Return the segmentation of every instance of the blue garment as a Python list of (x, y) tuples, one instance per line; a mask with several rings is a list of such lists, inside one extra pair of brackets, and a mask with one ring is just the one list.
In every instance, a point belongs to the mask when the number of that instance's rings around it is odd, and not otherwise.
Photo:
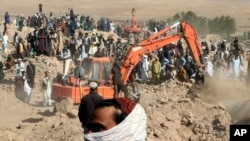
[(166, 65), (170, 63), (170, 62), (166, 57), (162, 57), (161, 62), (161, 72), (164, 73), (165, 73), (167, 68), (166, 69)]
[(5, 14), (5, 23), (10, 24), (10, 16), (7, 14)]
[(76, 28), (77, 30), (77, 26), (76, 22), (72, 21), (71, 23), (70, 21), (69, 30), (69, 36), (72, 36), (75, 32)]

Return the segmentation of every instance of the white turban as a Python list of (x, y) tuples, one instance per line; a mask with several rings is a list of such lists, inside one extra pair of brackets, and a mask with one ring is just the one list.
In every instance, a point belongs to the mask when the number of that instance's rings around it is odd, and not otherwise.
[(93, 133), (86, 134), (84, 137), (85, 139), (85, 141), (145, 141), (146, 139), (147, 134), (146, 131), (147, 117), (143, 108), (138, 104), (136, 104), (136, 105), (132, 111), (121, 123), (110, 129), (105, 131)]

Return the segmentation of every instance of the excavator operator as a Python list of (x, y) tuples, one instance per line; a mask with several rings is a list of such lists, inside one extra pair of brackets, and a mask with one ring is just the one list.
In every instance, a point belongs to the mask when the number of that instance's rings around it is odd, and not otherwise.
[(124, 92), (124, 96), (127, 97), (129, 96), (128, 90), (126, 86), (123, 83), (121, 79), (122, 76), (121, 71), (121, 62), (122, 56), (118, 54), (116, 59), (115, 60), (114, 65), (111, 71), (113, 75), (113, 84), (115, 87), (114, 98), (118, 98), (118, 93), (119, 95), (120, 90)]

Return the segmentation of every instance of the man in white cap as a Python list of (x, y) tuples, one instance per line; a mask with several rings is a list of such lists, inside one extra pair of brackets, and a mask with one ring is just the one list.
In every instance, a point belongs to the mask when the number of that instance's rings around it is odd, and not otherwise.
[(87, 126), (91, 116), (94, 111), (95, 107), (99, 102), (103, 100), (103, 97), (98, 94), (97, 91), (98, 87), (98, 83), (93, 81), (94, 82), (90, 82), (89, 85), (90, 90), (89, 94), (88, 94), (81, 99), (81, 102), (79, 108), (78, 115), (79, 119), (82, 124), (82, 128), (84, 129), (84, 133), (88, 133)]
[(18, 61), (16, 65), (17, 75), (17, 76), (22, 77), (22, 71), (24, 71), (25, 67), (25, 66), (21, 58), (18, 58)]

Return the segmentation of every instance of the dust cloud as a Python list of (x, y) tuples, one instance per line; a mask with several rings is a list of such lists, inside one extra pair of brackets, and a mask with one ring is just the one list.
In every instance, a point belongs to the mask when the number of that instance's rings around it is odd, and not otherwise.
[(230, 79), (221, 79), (218, 77), (214, 77), (216, 78), (208, 78), (206, 84), (201, 92), (201, 98), (202, 100), (212, 104), (223, 104), (231, 116), (232, 120), (236, 123), (242, 123), (246, 124), (250, 123), (250, 120), (248, 120), (250, 117), (249, 110), (250, 112), (250, 92), (249, 94), (250, 89), (248, 86), (247, 81), (243, 79), (238, 80)]

